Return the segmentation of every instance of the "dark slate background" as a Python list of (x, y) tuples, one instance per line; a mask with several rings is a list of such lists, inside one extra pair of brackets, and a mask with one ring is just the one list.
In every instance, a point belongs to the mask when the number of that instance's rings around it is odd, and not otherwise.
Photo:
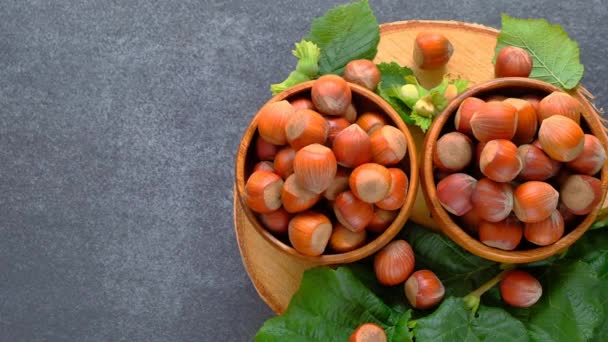
[[(296, 63), (291, 54), (292, 44), (306, 33), (310, 22), (335, 4), (324, 1), (64, 1), (26, 0), (0, 2), (0, 341), (250, 341), (261, 324), (273, 314), (258, 297), (241, 263), (232, 226), (232, 190), (234, 157), (241, 134), (258, 107), (269, 98), (268, 85), (281, 80)], [(597, 105), (606, 107), (608, 10), (605, 0), (556, 2), (552, 1), (377, 1), (370, 1), (380, 22), (413, 19), (454, 19), (499, 27), (501, 11), (515, 16), (544, 17), (562, 25), (581, 45), (581, 58), (587, 70), (584, 85), (600, 98)]]

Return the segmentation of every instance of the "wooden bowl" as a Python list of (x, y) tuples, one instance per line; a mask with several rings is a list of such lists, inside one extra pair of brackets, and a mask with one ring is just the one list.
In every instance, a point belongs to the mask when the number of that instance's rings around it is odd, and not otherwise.
[[(257, 138), (257, 124), (259, 113), (254, 117), (245, 132), (240, 144), (237, 156), (235, 173), (237, 194), (245, 212), (246, 216), (257, 232), (265, 238), (272, 245), (285, 253), (320, 265), (337, 264), (353, 262), (369, 256), (380, 249), (393, 239), (402, 228), (409, 217), (416, 196), (418, 184), (418, 164), (414, 141), (407, 127), (391, 106), (376, 94), (355, 84), (349, 83), (352, 93), (352, 100), (360, 114), (366, 111), (375, 111), (388, 117), (390, 122), (404, 133), (408, 145), (407, 152), (400, 165), (409, 178), (408, 192), (405, 203), (392, 223), (384, 232), (363, 246), (350, 252), (335, 254), (325, 254), (316, 257), (308, 256), (299, 253), (291, 247), (287, 239), (278, 238), (265, 229), (254, 212), (247, 207), (244, 197), (245, 191), (245, 184), (256, 161), (255, 150), (252, 142)], [(300, 97), (310, 97), (311, 88), (314, 81), (309, 81), (292, 87), (270, 99), (266, 104), (283, 100), (294, 99)]]
[[(460, 228), (453, 218), (442, 206), (437, 197), (436, 184), (434, 178), (433, 152), (438, 138), (443, 134), (455, 130), (453, 124), (455, 113), (463, 100), (472, 96), (482, 98), (495, 94), (499, 95), (514, 96), (529, 94), (537, 94), (543, 96), (560, 89), (548, 83), (527, 78), (500, 78), (480, 84), (470, 89), (454, 99), (436, 119), (425, 138), (421, 166), (421, 179), (426, 201), (432, 215), (438, 223), (445, 234), (462, 247), (472, 253), (487, 259), (504, 263), (527, 263), (545, 259), (564, 250), (581, 237), (594, 221), (601, 205), (604, 201), (608, 184), (608, 169), (605, 165), (601, 171), (601, 177), (603, 197), (596, 209), (582, 219), (577, 226), (552, 245), (522, 250), (507, 251), (485, 245)], [(595, 135), (606, 149), (608, 142), (604, 129), (598, 116), (589, 105), (585, 102), (583, 106), (584, 110), (582, 114), (581, 126), (585, 132)]]

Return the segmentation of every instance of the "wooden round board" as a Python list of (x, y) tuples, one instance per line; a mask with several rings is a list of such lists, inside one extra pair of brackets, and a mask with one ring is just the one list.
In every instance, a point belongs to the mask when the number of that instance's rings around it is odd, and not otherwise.
[[(460, 76), (470, 81), (472, 86), (494, 78), (492, 61), (498, 33), (496, 29), (474, 24), (449, 21), (404, 21), (380, 25), (381, 37), (375, 62), (396, 62), (401, 65), (413, 67), (413, 43), (416, 35), (422, 31), (433, 31), (445, 35), (453, 44), (455, 52), (444, 70), (420, 73), (417, 68), (412, 68), (424, 87), (432, 87), (439, 83), (446, 72), (454, 77)], [(298, 288), (304, 271), (309, 268), (314, 267), (314, 263), (303, 261), (280, 251), (259, 235), (248, 221), (235, 190), (234, 201), (234, 222), (237, 239), (244, 265), (256, 289), (261, 297), (278, 315), (285, 311), (292, 296)], [(436, 225), (429, 215), (419, 186), (415, 207), (419, 210), (414, 209), (418, 214), (411, 217), (413, 221), (435, 229)], [(415, 129), (411, 129), (419, 151), (423, 140), (422, 131)]]

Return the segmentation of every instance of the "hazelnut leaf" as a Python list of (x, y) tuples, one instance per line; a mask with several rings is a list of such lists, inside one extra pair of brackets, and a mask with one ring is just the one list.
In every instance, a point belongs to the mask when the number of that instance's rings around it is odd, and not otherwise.
[(596, 221), (594, 222), (590, 228), (591, 230), (596, 229), (604, 228), (608, 227), (608, 207), (606, 207), (599, 210)]
[(504, 310), (499, 308), (488, 307), (481, 305), (475, 315), (470, 312), (462, 298), (451, 297), (444, 300), (438, 309), (431, 314), (417, 320), (414, 329), (414, 335), (417, 341), (432, 341), (436, 342), (449, 341), (529, 341), (525, 326)]
[[(608, 237), (601, 229), (588, 233), (573, 245), (565, 256), (554, 260), (546, 265), (522, 265), (530, 272), (537, 275), (543, 286), (543, 295), (538, 303), (528, 309), (519, 309), (506, 306), (500, 301), (499, 292), (488, 293), (482, 296), (482, 305), (487, 309), (489, 305), (503, 307), (515, 318), (524, 324), (531, 340), (564, 341), (586, 340), (593, 338), (600, 342), (608, 330)], [(431, 232), (411, 223), (403, 230), (406, 240), (410, 242), (415, 253), (417, 269), (432, 269), (444, 283), (447, 296), (461, 296), (485, 281), (484, 279), (497, 273), (499, 264), (482, 259), (463, 250), (448, 238)], [(434, 319), (429, 326), (426, 317), (416, 321), (415, 337), (419, 341), (432, 340), (434, 323), (440, 326), (447, 335), (452, 336), (451, 325), (456, 318), (445, 313), (433, 315)], [(421, 314), (415, 310), (412, 315), (416, 317)], [(416, 330), (424, 328), (424, 334)], [(489, 340), (502, 340), (497, 337)], [(443, 302), (453, 300), (449, 298)]]
[(446, 236), (433, 233), (423, 227), (410, 222), (402, 231), (402, 238), (409, 242), (414, 249), (417, 269), (429, 269), (434, 271), (444, 284), (447, 296), (458, 296), (463, 297), (480, 286), (500, 272), (499, 264), (476, 256), (464, 250)]
[(410, 118), (411, 110), (399, 97), (398, 88), (407, 83), (406, 78), (413, 74), (412, 70), (406, 67), (405, 68), (394, 62), (389, 63), (379, 63), (377, 66), (381, 74), (381, 81), (376, 90), (376, 93), (380, 96), (392, 106), (406, 124), (414, 124), (414, 121)]
[(527, 326), (531, 339), (537, 341), (585, 341), (590, 339), (594, 336), (594, 332), (605, 319), (605, 312), (606, 294), (601, 293), (606, 290), (607, 285), (606, 280), (601, 282), (593, 267), (584, 262), (572, 260), (564, 263), (556, 263), (539, 277), (543, 290), (543, 294), (539, 301), (531, 307), (526, 309), (509, 308), (510, 312)]
[(299, 289), (293, 297), (287, 310), (281, 315), (266, 321), (255, 337), (255, 341), (345, 341), (356, 328), (363, 323), (372, 322), (382, 327), (386, 332), (388, 341), (411, 341), (410, 333), (407, 327), (411, 311), (401, 312), (393, 309), (388, 306), (371, 291), (347, 268), (341, 267), (335, 270), (325, 267), (316, 267), (305, 272)]
[(377, 20), (367, 0), (361, 0), (349, 4), (341, 5), (329, 10), (323, 16), (313, 20), (309, 34), (304, 39), (314, 43), (322, 50), (319, 62), (319, 70), (321, 75), (328, 74), (342, 74), (346, 64), (352, 60), (361, 59), (371, 60), (376, 56), (379, 39), (379, 28)]
[(419, 114), (415, 111), (413, 111), (410, 116), (410, 118), (414, 120), (415, 125), (417, 125), (423, 131), (421, 132), (426, 132), (430, 127), (432, 123), (433, 119), (433, 117), (425, 116)]
[(496, 56), (504, 46), (514, 46), (527, 50), (533, 58), (533, 68), (529, 77), (547, 82), (566, 90), (576, 87), (583, 75), (584, 67), (580, 62), (580, 53), (578, 43), (571, 39), (560, 25), (551, 25), (546, 19), (518, 19), (502, 14), (502, 29), (498, 37), (497, 44), (495, 50)]
[(413, 75), (413, 72), (410, 68), (402, 66), (395, 62), (387, 63), (378, 63), (377, 66), (380, 71), (381, 75), (381, 79), (386, 89), (390, 88), (394, 86), (401, 86), (407, 83), (406, 80), (407, 77)]
[(295, 44), (295, 48), (292, 53), (298, 60), (296, 70), (292, 71), (287, 78), (283, 82), (271, 85), (270, 89), (273, 95), (275, 95), (297, 84), (317, 78), (318, 74), (318, 62), (320, 55), (320, 50), (314, 43), (304, 40)]
[(467, 90), (469, 85), (469, 81), (465, 79), (461, 78), (458, 78), (449, 82), (452, 84), (456, 87), (458, 94), (460, 94), (466, 90)]

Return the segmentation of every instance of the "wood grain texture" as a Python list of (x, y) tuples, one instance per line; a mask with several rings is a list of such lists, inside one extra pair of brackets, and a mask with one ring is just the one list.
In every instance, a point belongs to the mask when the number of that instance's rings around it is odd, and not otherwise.
[[(381, 37), (375, 62), (396, 62), (402, 65), (411, 66), (423, 85), (429, 87), (439, 84), (445, 71), (454, 77), (460, 76), (467, 79), (474, 85), (493, 79), (493, 68), (492, 61), (498, 30), (480, 25), (446, 21), (405, 21), (381, 25)], [(315, 263), (284, 254), (262, 237), (250, 223), (237, 196), (235, 187), (234, 208), (234, 223), (239, 247), (245, 267), (260, 297), (277, 313), (284, 312), (293, 294), (297, 290), (303, 273), (307, 269), (316, 265)], [(455, 52), (444, 70), (432, 73), (422, 72), (413, 66), (412, 52), (414, 39), (417, 33), (429, 30), (444, 34), (453, 44)], [(431, 217), (420, 188), (410, 217), (413, 221), (438, 230), (439, 226)], [(417, 150), (421, 152), (424, 136), (418, 128), (410, 128)], [(584, 99), (584, 88), (576, 92), (578, 99)], [(586, 106), (592, 106), (585, 99)]]

